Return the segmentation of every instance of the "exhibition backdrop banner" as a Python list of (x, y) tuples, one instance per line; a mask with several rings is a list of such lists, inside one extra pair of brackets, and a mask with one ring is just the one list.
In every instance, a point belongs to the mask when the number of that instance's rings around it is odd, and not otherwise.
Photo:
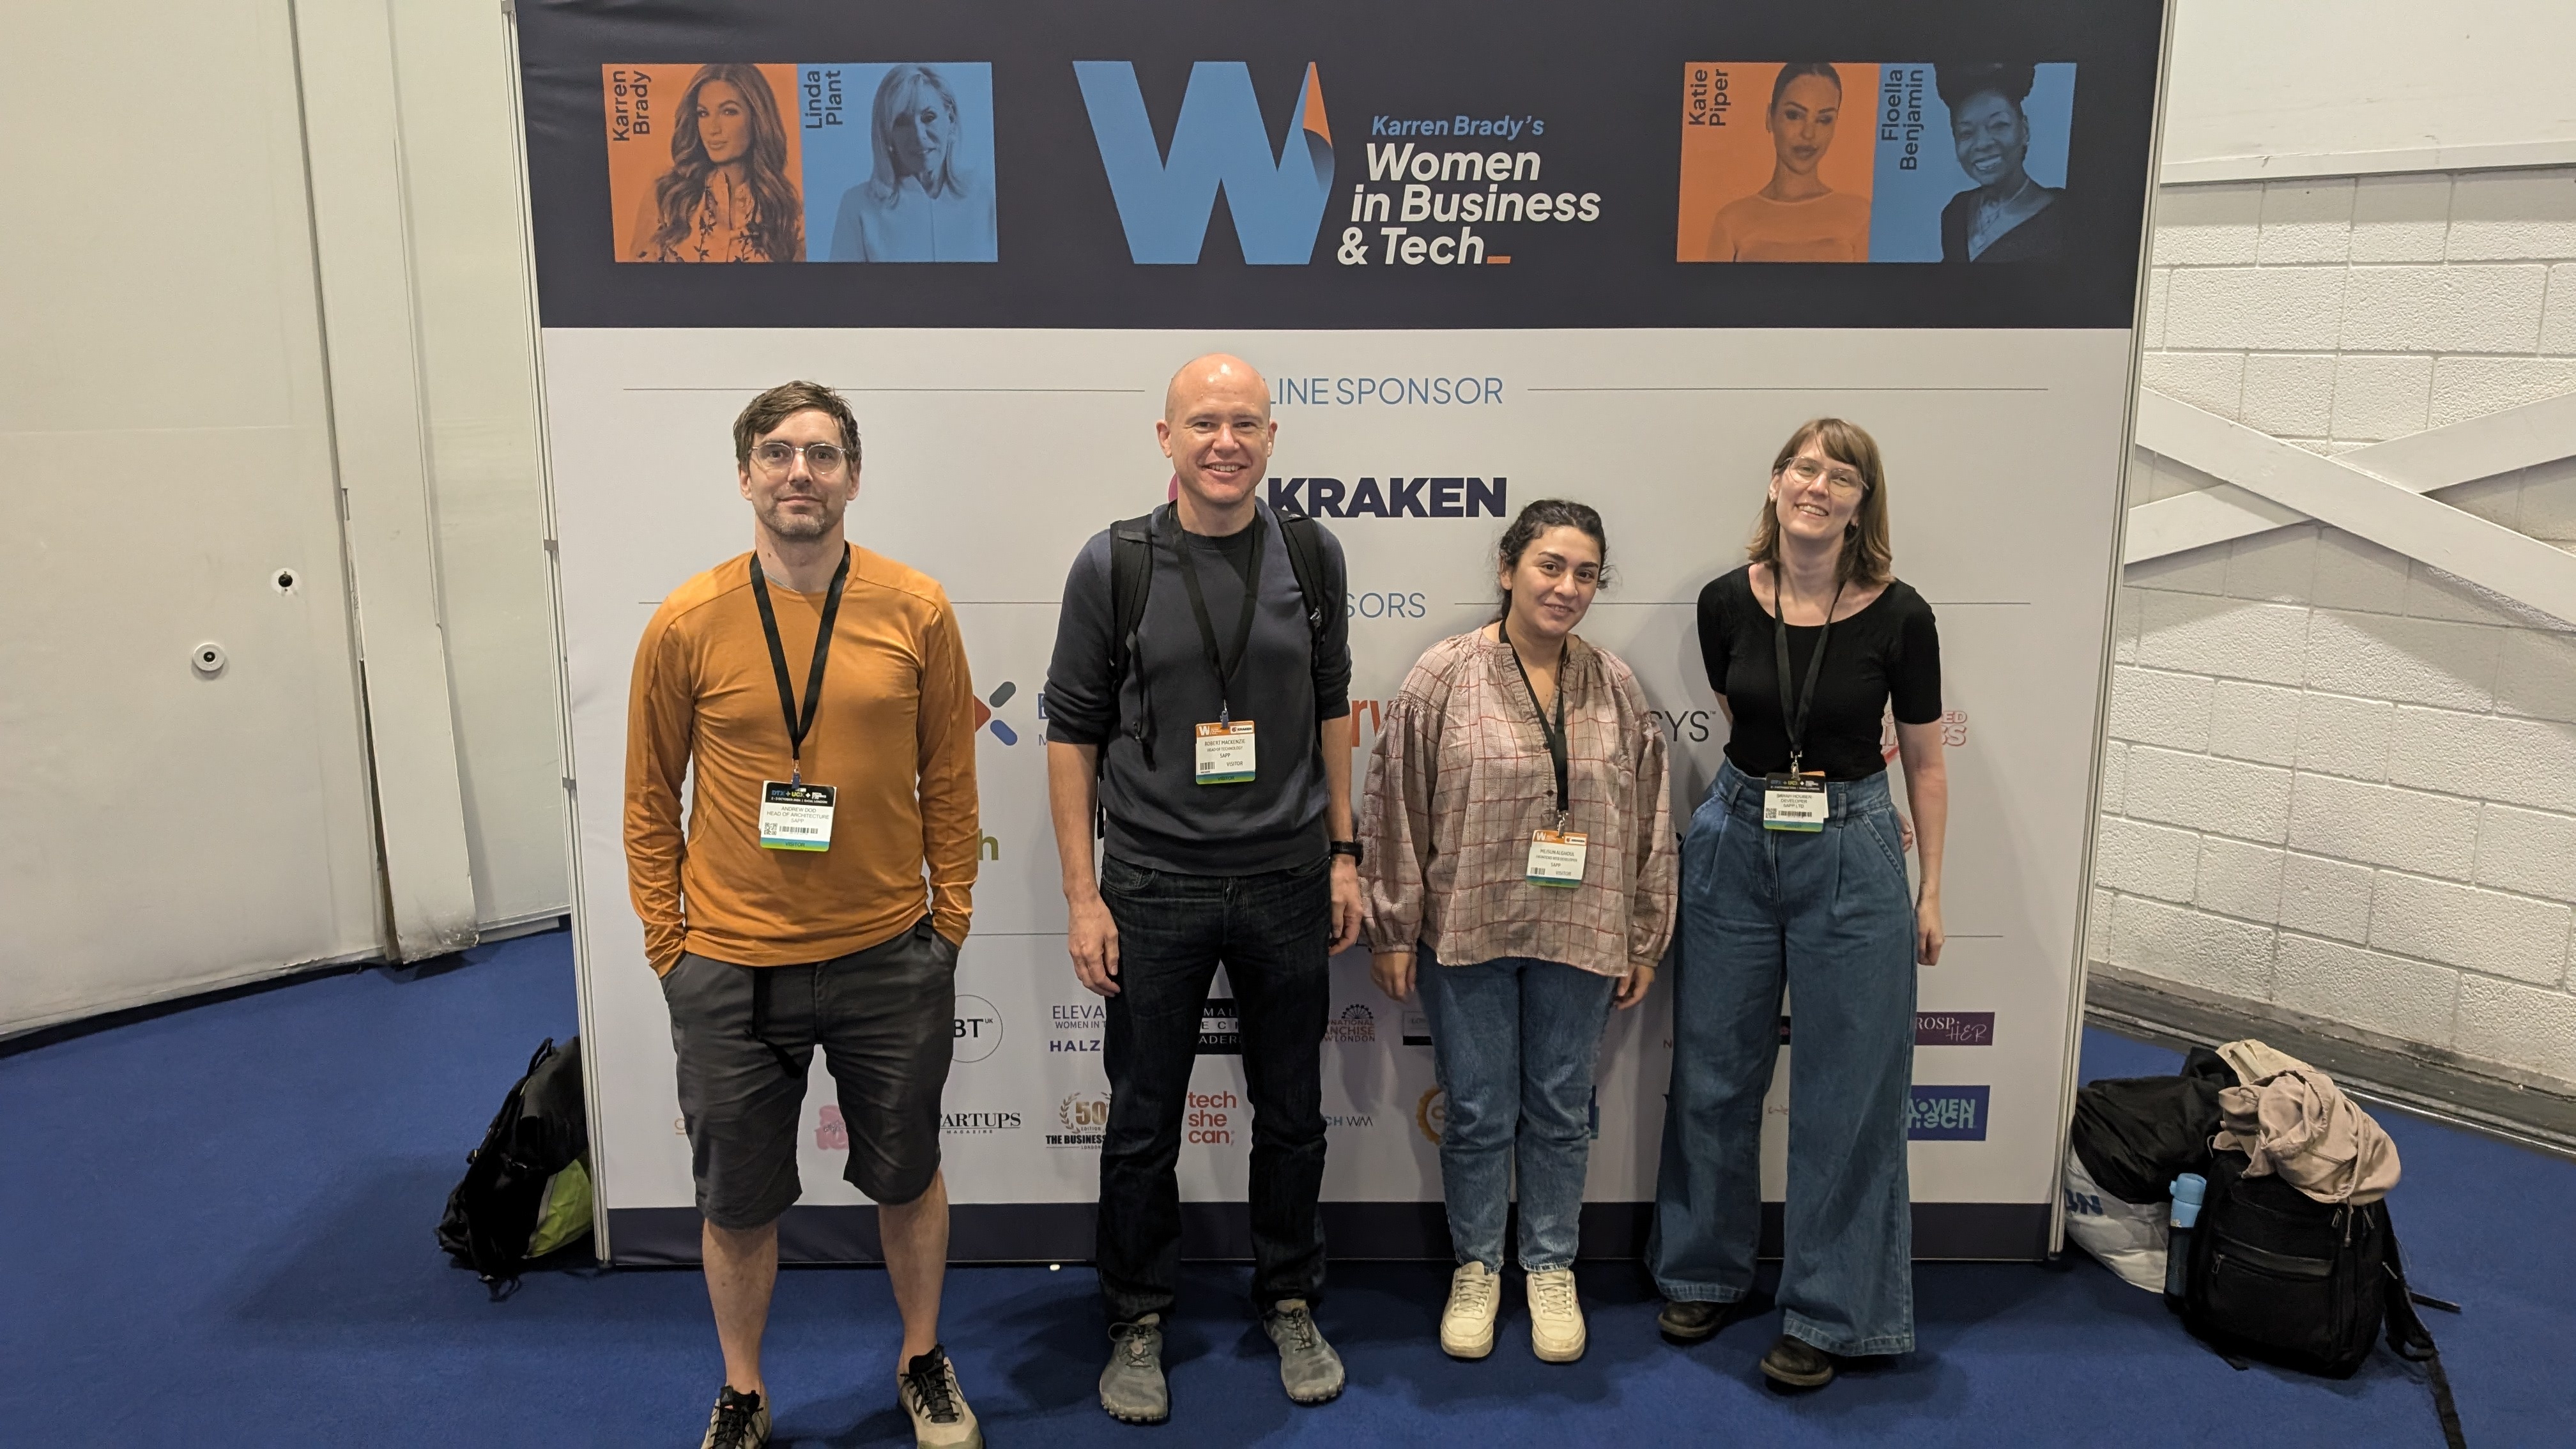
[[(1826, 3), (1741, 11), (1664, 0), (1592, 7), (1398, 0), (1211, 9), (1170, 0), (616, 4), (522, 0), (518, 12), (568, 695), (580, 970), (603, 1244), (619, 1262), (694, 1260), (698, 1233), (665, 1008), (627, 898), (620, 806), (629, 668), (646, 619), (674, 586), (749, 546), (728, 426), (752, 393), (790, 377), (824, 380), (851, 399), (866, 438), (853, 538), (936, 576), (957, 606), (978, 696), (982, 861), (960, 990), (943, 1144), (960, 1258), (1087, 1258), (1106, 1100), (1100, 1003), (1073, 979), (1045, 793), (1043, 683), (1065, 571), (1086, 537), (1169, 496), (1152, 430), (1171, 371), (1205, 350), (1240, 352), (1269, 375), (1280, 437), (1264, 496), (1318, 516), (1348, 553), (1359, 781), (1391, 695), (1424, 647), (1491, 617), (1496, 537), (1519, 505), (1564, 495), (1603, 511), (1615, 574), (1581, 631), (1634, 665), (1674, 746), (1677, 821), (1704, 795), (1727, 735), (1693, 636), (1699, 588), (1740, 563), (1775, 448), (1802, 419), (1832, 413), (1863, 423), (1885, 449), (1898, 569), (1940, 618), (1951, 803), (1943, 962), (1921, 972), (1910, 1160), (1923, 1257), (2035, 1257), (2049, 1248), (2079, 992), (2085, 876), (2164, 19), (2158, 0)], [(1357, 951), (1337, 961), (1325, 1067), (1327, 1233), (1344, 1256), (1446, 1256), (1436, 1156), (1444, 1109), (1420, 1012), (1381, 996)], [(1651, 1200), (1670, 1050), (1668, 990), (1610, 1023), (1596, 1092), (1584, 1251), (1633, 1253)], [(1192, 1253), (1241, 1253), (1250, 1121), (1223, 976), (1206, 1011), (1180, 1169)], [(791, 1258), (873, 1258), (873, 1213), (841, 1177), (846, 1132), (818, 1059), (798, 1135), (804, 1197), (783, 1228)], [(1764, 1145), (1766, 1197), (1782, 1195), (1792, 1002)]]

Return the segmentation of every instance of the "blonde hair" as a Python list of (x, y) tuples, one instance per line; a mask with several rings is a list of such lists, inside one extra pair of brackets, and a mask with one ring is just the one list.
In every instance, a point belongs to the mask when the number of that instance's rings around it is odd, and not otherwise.
[[(1770, 470), (1775, 480), (1812, 440), (1829, 459), (1849, 465), (1859, 473), (1865, 488), (1852, 522), (1846, 526), (1837, 572), (1838, 584), (1872, 586), (1892, 581), (1892, 550), (1883, 465), (1877, 443), (1863, 428), (1840, 418), (1822, 417), (1802, 423), (1779, 450)], [(1778, 568), (1780, 564), (1780, 527), (1774, 499), (1766, 495), (1747, 548), (1748, 560)]]

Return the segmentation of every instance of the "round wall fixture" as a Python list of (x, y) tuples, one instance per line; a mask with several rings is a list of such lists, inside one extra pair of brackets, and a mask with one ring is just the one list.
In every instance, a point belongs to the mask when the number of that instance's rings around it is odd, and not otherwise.
[(206, 642), (196, 646), (190, 657), (191, 666), (201, 677), (212, 678), (223, 672), (228, 662), (228, 654), (218, 643)]

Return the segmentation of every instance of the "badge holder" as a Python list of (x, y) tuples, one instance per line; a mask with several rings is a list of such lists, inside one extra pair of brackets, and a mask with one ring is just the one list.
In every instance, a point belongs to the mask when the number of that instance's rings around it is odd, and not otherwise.
[(1256, 773), (1256, 745), (1255, 722), (1223, 719), (1195, 725), (1195, 782), (1200, 785), (1220, 785), (1252, 782)]
[(1790, 748), (1789, 769), (1764, 776), (1763, 823), (1765, 830), (1820, 833), (1830, 815), (1830, 793), (1823, 778), (1803, 773), (1803, 737), (1822, 668), (1833, 615), (1843, 590), (1839, 582), (1824, 615), (1803, 690), (1792, 713), (1790, 667), (1785, 607), (1776, 572), (1773, 617), (1775, 625), (1775, 658), (1784, 728)]
[(1557, 888), (1577, 888), (1583, 880), (1588, 852), (1587, 833), (1566, 831), (1567, 817), (1559, 813), (1555, 828), (1534, 831), (1529, 850), (1525, 878), (1533, 884)]

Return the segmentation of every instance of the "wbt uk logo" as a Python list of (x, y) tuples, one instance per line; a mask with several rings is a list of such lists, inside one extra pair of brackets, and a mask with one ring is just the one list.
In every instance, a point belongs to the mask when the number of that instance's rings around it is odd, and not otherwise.
[(1077, 61), (1077, 77), (1132, 256), (1136, 264), (1197, 264), (1221, 185), (1244, 259), (1252, 265), (1302, 265), (1310, 262), (1333, 185), (1334, 153), (1316, 66), (1309, 62), (1294, 119), (1274, 151), (1245, 62), (1203, 61), (1194, 64), (1166, 156), (1158, 144), (1131, 61)]

